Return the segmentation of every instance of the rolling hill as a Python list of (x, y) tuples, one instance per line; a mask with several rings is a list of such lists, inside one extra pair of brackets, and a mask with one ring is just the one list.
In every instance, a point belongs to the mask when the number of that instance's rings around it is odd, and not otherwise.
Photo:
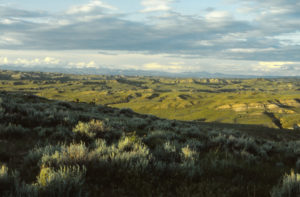
[(152, 115), (143, 115), (126, 108), (119, 109), (93, 103), (75, 102), (52, 100), (36, 96), (32, 93), (18, 91), (14, 92), (0, 91), (0, 166), (0, 196), (7, 196), (184, 196), (246, 196), (287, 196), (293, 187), (298, 188), (296, 179), (299, 166), (300, 145), (298, 132), (280, 129), (274, 129), (260, 126), (173, 120), (162, 119)]

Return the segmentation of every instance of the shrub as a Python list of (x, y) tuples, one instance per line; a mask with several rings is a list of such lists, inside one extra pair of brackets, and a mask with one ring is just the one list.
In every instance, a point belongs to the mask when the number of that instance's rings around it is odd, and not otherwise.
[(8, 168), (6, 166), (2, 165), (0, 169), (0, 195), (2, 191), (7, 189), (11, 183), (11, 179), (8, 174)]
[(196, 151), (199, 151), (206, 148), (206, 146), (205, 142), (195, 139), (188, 139), (184, 145), (187, 146), (188, 146), (192, 149)]
[(178, 161), (180, 160), (180, 156), (176, 150), (176, 146), (172, 143), (168, 141), (161, 146), (156, 146), (156, 147), (153, 152), (153, 154), (157, 160), (171, 163), (172, 162)]
[(128, 108), (123, 108), (121, 109), (120, 109), (119, 113), (122, 114), (127, 115), (125, 116), (131, 117), (134, 113), (134, 111), (132, 109)]
[(63, 145), (61, 146), (59, 151), (56, 151), (49, 154), (43, 154), (42, 158), (41, 159), (41, 163), (42, 165), (51, 166), (70, 165), (85, 164), (87, 161), (89, 152), (87, 147), (82, 143), (78, 144), (71, 144), (68, 146)]
[[(50, 138), (56, 141), (70, 142), (71, 141), (74, 139), (74, 133), (67, 128), (62, 126), (57, 126), (51, 134)], [(40, 134), (38, 135), (43, 135), (43, 131), (42, 131), (38, 133)]]
[(244, 136), (238, 137), (231, 135), (219, 134), (219, 135), (212, 137), (211, 136), (211, 141), (214, 146), (218, 146), (224, 148), (228, 151), (232, 152), (238, 155), (243, 156), (251, 160), (255, 160), (255, 157), (262, 156), (266, 156), (268, 151), (270, 151), (270, 146), (266, 146), (262, 147), (265, 149), (261, 149), (257, 141), (253, 138)]
[(126, 123), (126, 126), (131, 130), (143, 129), (148, 125), (148, 121), (144, 119), (135, 117), (128, 119)]
[(51, 155), (55, 153), (56, 151), (60, 151), (61, 150), (61, 146), (59, 145), (54, 146), (52, 145), (48, 145), (44, 147), (37, 147), (32, 150), (30, 150), (26, 157), (24, 159), (24, 164), (26, 167), (39, 166), (41, 158), (45, 155)]
[(296, 173), (295, 174), (293, 170), (292, 169), (291, 174), (287, 174), (284, 176), (282, 181), (281, 184), (273, 188), (271, 192), (271, 196), (274, 197), (295, 197), (300, 195), (300, 174)]
[(138, 138), (132, 137), (123, 137), (125, 138), (119, 140), (117, 148), (118, 148), (117, 152), (115, 152), (111, 158), (112, 159), (112, 163), (117, 165), (124, 169), (131, 169), (137, 172), (136, 173), (140, 172), (138, 171), (143, 171), (148, 165), (151, 155), (150, 155), (148, 147), (141, 142)]
[(36, 197), (40, 196), (51, 197), (78, 197), (83, 196), (82, 189), (85, 177), (86, 172), (86, 168), (77, 166), (67, 167), (61, 167), (57, 170), (50, 168), (46, 167), (42, 167), (39, 174), (37, 178), (37, 182), (33, 184), (27, 184), (22, 181), (21, 183), (17, 173), (13, 173), (10, 175), (6, 166), (2, 166), (0, 169), (0, 196), (15, 197)]
[(176, 148), (174, 144), (171, 144), (168, 140), (164, 145), (164, 150), (168, 152), (174, 152), (175, 153), (176, 152)]
[(146, 144), (151, 148), (155, 148), (157, 146), (163, 145), (166, 141), (170, 141), (178, 139), (180, 139), (178, 135), (176, 133), (169, 131), (156, 130), (147, 135), (144, 139), (145, 144)]
[(9, 174), (8, 168), (4, 165), (2, 165), (0, 169), (0, 196), (3, 196), (7, 194), (14, 189), (14, 185), (18, 180), (18, 174), (14, 172), (15, 173)]
[(99, 137), (103, 137), (105, 133), (107, 130), (103, 121), (95, 120), (91, 120), (90, 122), (86, 123), (82, 122), (78, 122), (78, 123), (74, 129), (73, 128), (73, 132), (81, 137), (90, 138)]
[(300, 159), (297, 159), (296, 164), (296, 168), (299, 169), (300, 169)]
[(39, 191), (37, 186), (33, 184), (20, 183), (17, 181), (14, 186), (14, 190), (13, 190), (6, 196), (13, 197), (39, 197)]
[(17, 125), (9, 123), (6, 127), (5, 125), (0, 125), (0, 137), (11, 138), (16, 138), (21, 137), (28, 133), (29, 131), (29, 130), (24, 128), (20, 125)]
[(86, 172), (86, 168), (85, 167), (81, 168), (79, 166), (75, 166), (69, 167), (63, 166), (65, 167), (61, 167), (57, 170), (51, 169), (53, 168), (44, 167), (42, 168), (38, 177), (37, 178), (37, 184), (36, 184), (39, 189), (39, 192), (41, 196), (46, 196), (69, 197), (78, 197), (82, 196), (82, 187), (83, 185)]
[(298, 140), (296, 141), (291, 141), (287, 143), (284, 151), (288, 153), (292, 153), (295, 156), (300, 156), (300, 141)]
[(183, 135), (188, 138), (192, 138), (205, 139), (207, 138), (205, 134), (199, 130), (200, 129), (194, 126), (190, 126), (192, 127), (183, 128), (179, 128), (179, 132)]
[(196, 157), (197, 152), (193, 150), (189, 147), (189, 145), (187, 145), (187, 146), (182, 148), (181, 150), (183, 159), (188, 160), (194, 160), (195, 155)]
[(118, 146), (119, 151), (130, 151), (135, 150), (135, 148), (139, 147), (140, 143), (140, 142), (136, 136), (132, 136), (130, 137), (123, 137), (123, 138), (119, 140), (118, 144), (117, 148)]
[(139, 138), (131, 137), (123, 137), (118, 143), (107, 146), (105, 141), (101, 139), (96, 141), (93, 145), (96, 148), (89, 153), (89, 160), (98, 163), (93, 166), (96, 167), (105, 166), (106, 171), (113, 171), (115, 174), (115, 170), (122, 171), (130, 171), (137, 173), (144, 170), (148, 165), (149, 161), (151, 157), (149, 150), (142, 142), (137, 139)]
[(166, 120), (156, 120), (153, 124), (155, 128), (155, 129), (160, 130), (172, 130), (172, 126), (170, 121)]

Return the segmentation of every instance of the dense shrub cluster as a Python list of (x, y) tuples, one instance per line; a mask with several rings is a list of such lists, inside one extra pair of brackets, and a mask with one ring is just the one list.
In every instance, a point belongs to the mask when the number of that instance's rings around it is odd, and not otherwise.
[(33, 197), (46, 196), (53, 197), (51, 196), (64, 197), (78, 197), (83, 196), (82, 188), (84, 181), (86, 169), (78, 166), (74, 166), (66, 167), (68, 166), (61, 167), (56, 170), (52, 168), (42, 167), (35, 183), (28, 184), (21, 182), (17, 174), (8, 175), (8, 169), (3, 165), (0, 171), (0, 195), (10, 197)]
[(82, 169), (78, 166), (73, 166), (69, 167), (63, 166), (65, 167), (61, 167), (57, 170), (47, 167), (43, 167), (40, 172), (40, 173), (37, 178), (37, 182), (35, 186), (37, 187), (39, 192), (41, 196), (55, 196), (62, 197), (67, 196), (72, 197), (83, 196), (82, 186), (83, 186), (86, 170), (87, 169), (83, 168)]
[(97, 138), (101, 138), (105, 139), (109, 141), (115, 140), (120, 138), (122, 134), (122, 132), (113, 129), (106, 125), (108, 124), (103, 121), (95, 120), (94, 119), (89, 122), (78, 122), (78, 123), (73, 130), (73, 131), (75, 134), (78, 141), (82, 140), (87, 141), (92, 141), (92, 140)]
[(27, 95), (0, 93), (0, 149), (2, 142), (7, 142), (12, 150), (17, 150), (15, 154), (9, 154), (5, 160), (0, 160), (1, 164), (6, 162), (10, 169), (4, 165), (0, 169), (0, 196), (140, 196), (194, 196), (243, 196), (247, 191), (250, 196), (268, 196), (271, 191), (272, 196), (292, 196), (299, 191), (299, 176), (297, 172), (284, 176), (283, 181), (273, 188), (281, 179), (281, 175), (292, 168), (299, 171), (300, 141), (286, 141), (278, 142), (270, 139), (258, 138), (232, 129), (211, 127), (185, 122), (165, 120), (150, 116), (137, 114), (127, 109), (122, 110), (81, 103), (70, 103), (45, 100)]
[(20, 125), (17, 125), (9, 123), (8, 125), (2, 124), (0, 126), (0, 137), (3, 138), (17, 138), (25, 135), (28, 134), (29, 130), (30, 129), (24, 128)]

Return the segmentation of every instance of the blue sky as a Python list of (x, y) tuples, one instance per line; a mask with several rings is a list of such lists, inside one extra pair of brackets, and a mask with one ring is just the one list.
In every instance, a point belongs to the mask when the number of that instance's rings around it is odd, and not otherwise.
[(173, 72), (196, 71), (221, 72), (231, 74), (283, 75), (289, 76), (300, 75), (300, 0), (213, 0), (209, 1), (199, 0), (61, 0), (44, 1), (36, 0), (0, 0), (0, 65), (34, 66), (64, 66), (69, 68), (76, 67), (103, 67), (124, 69), (160, 70)]

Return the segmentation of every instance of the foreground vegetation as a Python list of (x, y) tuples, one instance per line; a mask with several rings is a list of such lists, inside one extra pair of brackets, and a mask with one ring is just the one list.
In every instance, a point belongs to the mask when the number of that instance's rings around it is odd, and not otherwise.
[(137, 77), (86, 75), (71, 75), (48, 73), (39, 73), (4, 71), (0, 71), (0, 90), (30, 92), (36, 95), (51, 99), (92, 103), (105, 105), (120, 108), (130, 108), (139, 113), (146, 114), (152, 114), (162, 118), (181, 120), (190, 120), (204, 122), (211, 122), (262, 125), (273, 128), (279, 128), (298, 129), (300, 126), (300, 96), (299, 92), (300, 86), (299, 78), (272, 79), (179, 79), (152, 77)]
[(298, 173), (300, 166), (300, 132), (254, 126), (238, 126), (226, 124), (216, 124), (200, 122), (189, 122), (161, 119), (151, 115), (140, 115), (129, 109), (120, 109), (92, 104), (51, 100), (20, 92), (0, 92), (0, 196), (179, 196), (298, 196), (300, 191), (300, 177)]

